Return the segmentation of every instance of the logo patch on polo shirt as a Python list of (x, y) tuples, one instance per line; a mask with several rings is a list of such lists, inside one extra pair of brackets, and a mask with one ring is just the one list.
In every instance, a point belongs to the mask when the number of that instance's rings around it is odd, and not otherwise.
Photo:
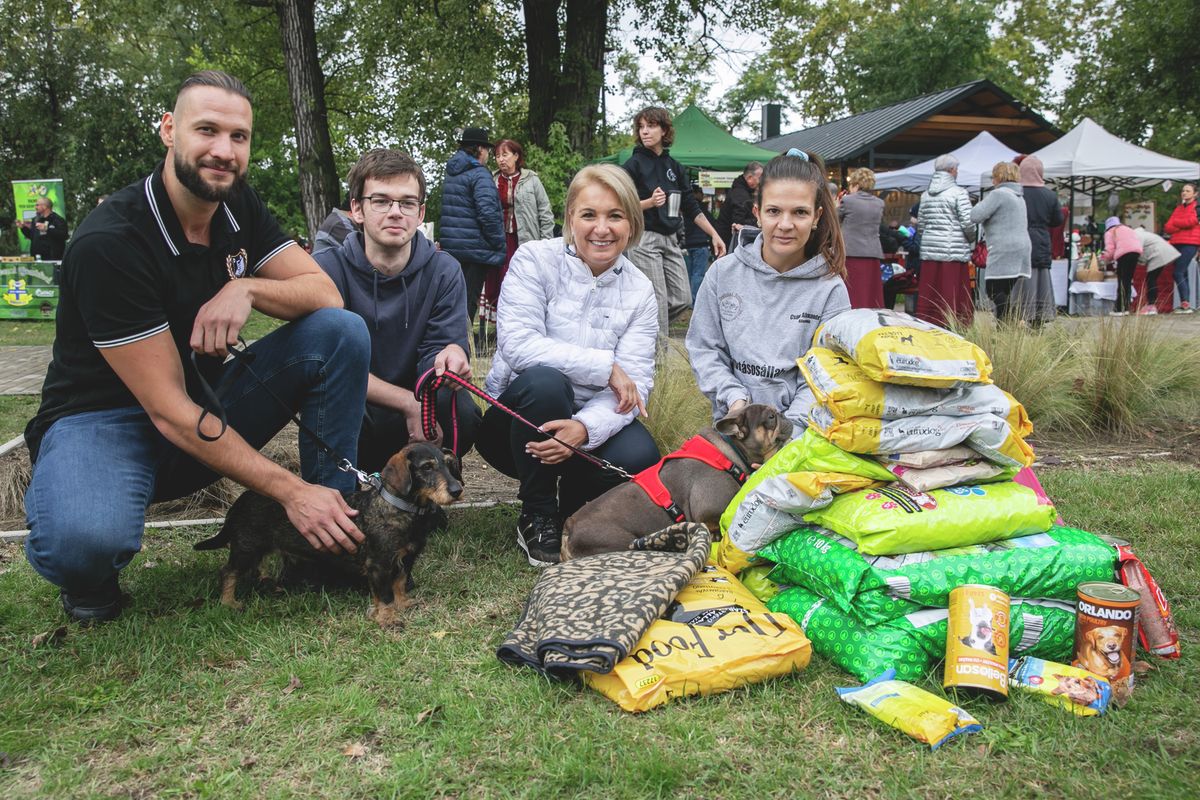
[(243, 247), (236, 254), (227, 255), (226, 260), (227, 273), (231, 279), (237, 279), (245, 276), (247, 269), (247, 255), (246, 251)]

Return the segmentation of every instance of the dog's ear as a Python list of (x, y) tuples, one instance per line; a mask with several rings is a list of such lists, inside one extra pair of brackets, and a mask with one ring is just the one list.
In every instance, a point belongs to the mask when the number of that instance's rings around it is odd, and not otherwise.
[(412, 491), (412, 480), (407, 457), (402, 451), (391, 457), (381, 472), (381, 480), (390, 491), (399, 496), (406, 496)]
[(461, 461), (452, 449), (444, 448), (442, 450), (448, 470), (455, 479), (461, 482), (462, 478)]
[(749, 432), (749, 427), (746, 423), (747, 410), (752, 406), (747, 405), (736, 412), (729, 414), (717, 421), (714, 427), (719, 433), (736, 438), (740, 440), (745, 439)]

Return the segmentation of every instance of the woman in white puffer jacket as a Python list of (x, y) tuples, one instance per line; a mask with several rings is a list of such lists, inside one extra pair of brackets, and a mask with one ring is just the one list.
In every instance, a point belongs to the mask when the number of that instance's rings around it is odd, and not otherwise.
[[(516, 250), (501, 290), (498, 309), (498, 350), (485, 383), (486, 391), (519, 414), (573, 446), (584, 449), (632, 473), (654, 464), (660, 456), (652, 437), (640, 422), (653, 382), (658, 326), (657, 303), (651, 282), (622, 253), (640, 239), (643, 221), (636, 189), (625, 171), (612, 165), (594, 165), (579, 171), (568, 190), (564, 238), (529, 242)], [(554, 440), (542, 437), (494, 406), (486, 411), (476, 446), (483, 458), (502, 473), (519, 479), (522, 510), (518, 523), (518, 543), (534, 566), (558, 562), (563, 519), (623, 479), (588, 463)]]
[(945, 325), (949, 316), (964, 324), (969, 324), (973, 316), (973, 301), (971, 297), (968, 265), (972, 248), (970, 242), (975, 239), (975, 223), (970, 220), (971, 205), (968, 192), (957, 184), (958, 159), (946, 153), (935, 160), (935, 171), (929, 187), (920, 199), (918, 218), (921, 240), (920, 250), (921, 262), (918, 283), (917, 317), (936, 325)]

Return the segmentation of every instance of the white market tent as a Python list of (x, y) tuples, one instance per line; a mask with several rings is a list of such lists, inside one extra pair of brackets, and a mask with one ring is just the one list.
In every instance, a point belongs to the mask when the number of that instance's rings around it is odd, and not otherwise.
[[(990, 186), (991, 170), (997, 162), (1010, 161), (1019, 153), (1000, 142), (988, 131), (982, 131), (975, 137), (950, 153), (959, 160), (957, 183), (974, 195), (979, 193), (982, 185)], [(935, 158), (900, 169), (877, 173), (875, 190), (899, 190), (917, 193), (924, 192), (928, 187), (933, 175)]]
[(1085, 193), (1096, 193), (1152, 185), (1168, 180), (1179, 182), (1200, 180), (1200, 164), (1169, 157), (1127, 142), (1110, 133), (1090, 118), (1085, 118), (1078, 125), (1058, 140), (1034, 153), (1043, 162), (1045, 179), (1063, 187)]

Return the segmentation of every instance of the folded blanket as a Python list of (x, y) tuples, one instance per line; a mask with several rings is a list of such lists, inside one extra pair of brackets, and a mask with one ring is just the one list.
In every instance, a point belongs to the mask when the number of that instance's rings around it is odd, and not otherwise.
[(634, 541), (629, 551), (588, 556), (547, 567), (532, 590), (519, 622), (497, 651), (498, 658), (510, 664), (529, 666), (555, 678), (566, 679), (581, 670), (606, 674), (631, 651), (653, 621), (659, 618), (675, 597), (708, 560), (711, 534), (699, 523), (679, 523)]

